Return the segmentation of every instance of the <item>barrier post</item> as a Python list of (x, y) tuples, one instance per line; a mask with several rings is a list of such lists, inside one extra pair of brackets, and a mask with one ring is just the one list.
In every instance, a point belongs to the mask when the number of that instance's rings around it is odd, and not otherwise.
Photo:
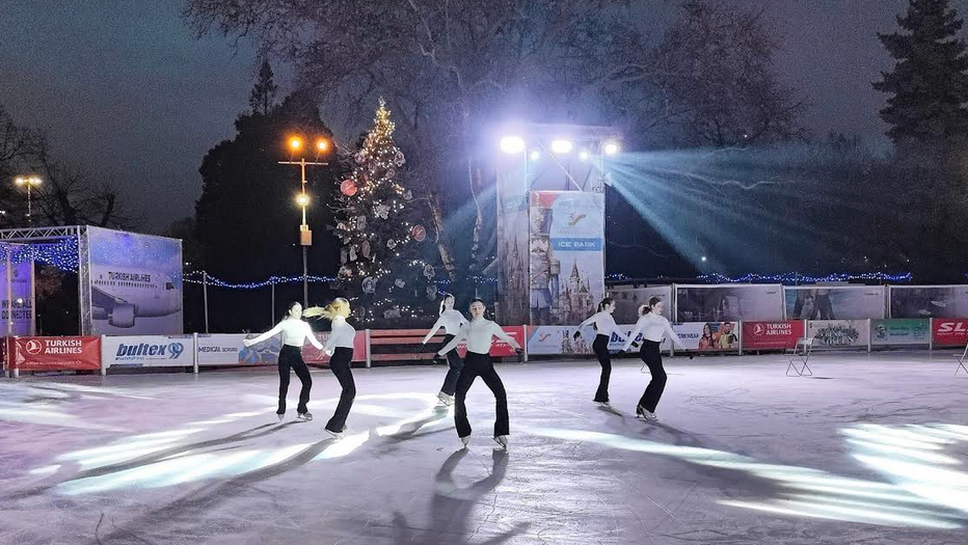
[(198, 332), (194, 332), (192, 337), (193, 343), (193, 371), (196, 376), (199, 372), (199, 365), (198, 338)]
[(102, 376), (106, 376), (107, 367), (106, 363), (108, 359), (104, 357), (104, 351), (103, 351), (105, 335), (100, 335), (100, 346), (99, 350), (100, 362), (100, 373)]
[(933, 351), (933, 317), (929, 317), (928, 322), (928, 328), (929, 352)]
[(526, 363), (528, 362), (528, 326), (526, 323), (523, 327), (523, 337), (522, 341), (523, 355), (523, 362)]
[(16, 363), (16, 337), (6, 337), (9, 344), (12, 356), (12, 378), (19, 378), (19, 367)]
[(738, 340), (739, 348), (739, 356), (743, 356), (743, 321), (738, 321), (738, 332), (739, 342)]
[(872, 351), (872, 338), (873, 334), (872, 327), (872, 319), (868, 318), (867, 320), (868, 324), (868, 346), (867, 348), (869, 355)]
[(371, 368), (371, 331), (369, 328), (365, 330), (365, 352), (366, 356), (365, 365), (366, 368)]

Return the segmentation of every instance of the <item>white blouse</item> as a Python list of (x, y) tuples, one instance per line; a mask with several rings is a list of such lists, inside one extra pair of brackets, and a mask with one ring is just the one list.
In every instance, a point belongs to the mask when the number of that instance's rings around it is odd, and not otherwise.
[(443, 327), (446, 334), (455, 335), (459, 332), (460, 327), (467, 321), (462, 313), (453, 309), (449, 309), (440, 314), (439, 318), (432, 327), (423, 341), (424, 345), (432, 338), (439, 328)]
[(617, 333), (621, 337), (623, 336), (618, 327), (611, 313), (602, 311), (594, 314), (579, 325), (577, 329), (590, 325), (595, 325), (597, 334), (611, 337), (612, 333)]
[(324, 347), (317, 339), (314, 334), (310, 325), (306, 322), (299, 319), (287, 318), (280, 322), (273, 328), (249, 341), (250, 344), (256, 344), (264, 341), (278, 334), (282, 333), (283, 337), (283, 344), (291, 346), (301, 348), (307, 339), (315, 347), (320, 350)]
[(640, 331), (643, 335), (644, 339), (654, 342), (661, 342), (666, 334), (675, 344), (684, 349), (681, 340), (671, 326), (669, 320), (658, 314), (650, 312), (639, 318), (624, 347), (623, 350), (628, 350), (632, 343), (636, 338)]
[(466, 339), (468, 351), (479, 354), (488, 354), (490, 350), (493, 336), (506, 342), (516, 349), (521, 349), (514, 339), (501, 329), (499, 325), (492, 321), (480, 318), (464, 324), (451, 342), (439, 350), (438, 354), (443, 355), (457, 347), (460, 342)]
[(344, 317), (340, 316), (335, 316), (332, 321), (332, 329), (323, 349), (327, 354), (331, 354), (335, 348), (353, 348), (356, 332), (355, 328), (348, 323)]

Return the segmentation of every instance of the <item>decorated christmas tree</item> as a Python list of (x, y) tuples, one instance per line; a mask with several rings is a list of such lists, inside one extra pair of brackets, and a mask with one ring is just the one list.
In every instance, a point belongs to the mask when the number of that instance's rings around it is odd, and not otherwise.
[(435, 283), (436, 271), (432, 264), (423, 259), (427, 234), (414, 204), (412, 191), (402, 182), (405, 157), (393, 142), (394, 123), (390, 119), (390, 112), (381, 98), (373, 125), (353, 159), (351, 172), (340, 181), (335, 231), (342, 243), (340, 255), (341, 263), (335, 287), (351, 300), (356, 318), (366, 325), (384, 324), (419, 325), (436, 315), (437, 287)]

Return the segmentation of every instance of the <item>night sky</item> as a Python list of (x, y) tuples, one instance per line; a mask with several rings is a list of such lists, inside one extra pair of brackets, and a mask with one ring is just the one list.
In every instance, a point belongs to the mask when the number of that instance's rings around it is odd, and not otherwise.
[[(180, 18), (181, 1), (171, 0), (160, 2), (125, 1), (65, 2), (58, 0), (4, 0), (0, 6), (0, 100), (18, 123), (48, 129), (58, 155), (118, 184), (127, 203), (144, 214), (146, 230), (161, 230), (172, 221), (191, 214), (202, 184), (197, 169), (206, 150), (234, 133), (232, 122), (246, 108), (256, 66), (252, 44), (244, 43), (236, 50), (230, 41), (216, 36), (198, 40)], [(877, 115), (884, 99), (869, 84), (892, 64), (874, 33), (894, 30), (894, 16), (905, 8), (908, 0), (747, 0), (768, 4), (786, 44), (778, 59), (782, 78), (802, 90), (811, 106), (803, 121), (819, 136), (832, 130), (857, 133), (873, 144), (884, 145), (883, 126)], [(658, 0), (641, 4), (660, 21), (669, 15), (671, 2)], [(954, 2), (961, 16), (968, 16), (968, 0)], [(285, 75), (286, 69), (276, 65), (276, 71)]]

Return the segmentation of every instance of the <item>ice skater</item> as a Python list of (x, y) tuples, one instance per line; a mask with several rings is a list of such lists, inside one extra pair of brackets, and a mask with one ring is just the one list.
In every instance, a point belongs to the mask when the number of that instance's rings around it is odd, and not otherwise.
[(502, 330), (498, 324), (484, 318), (485, 306), (483, 300), (474, 298), (469, 308), (472, 319), (461, 327), (457, 335), (437, 352), (441, 357), (456, 348), (460, 341), (467, 340), (467, 353), (456, 385), (455, 408), (455, 423), (458, 436), (465, 447), (468, 445), (472, 431), (467, 415), (465, 401), (467, 392), (479, 375), (496, 398), (496, 419), (494, 429), (494, 439), (502, 448), (507, 449), (509, 432), (509, 417), (506, 391), (502, 381), (494, 368), (489, 352), (495, 336), (508, 343), (520, 354), (521, 348), (515, 340)]
[[(446, 294), (441, 302), (438, 319), (423, 340), (424, 345), (432, 338), (439, 328), (443, 327), (445, 332), (443, 346), (451, 342), (459, 331), (461, 326), (468, 322), (461, 312), (454, 310), (455, 298), (452, 294)], [(456, 348), (446, 353), (446, 357), (449, 368), (438, 396), (441, 405), (454, 405), (457, 381), (462, 367), (462, 362)], [(435, 355), (435, 360), (439, 357)]]
[(593, 400), (597, 404), (604, 408), (610, 408), (608, 391), (610, 378), (611, 368), (610, 356), (608, 346), (613, 333), (621, 335), (612, 315), (615, 309), (615, 304), (612, 298), (606, 297), (599, 302), (597, 312), (581, 323), (572, 337), (577, 340), (581, 335), (580, 329), (591, 324), (597, 333), (592, 345), (593, 351), (602, 367), (600, 381)]
[(330, 356), (329, 367), (339, 382), (342, 389), (339, 401), (333, 416), (325, 426), (325, 430), (337, 439), (341, 439), (346, 429), (345, 423), (353, 403), (356, 393), (355, 384), (351, 370), (351, 364), (353, 353), (353, 348), (356, 332), (355, 328), (348, 323), (346, 319), (350, 314), (350, 305), (347, 299), (338, 298), (319, 311), (320, 315), (332, 322), (332, 329), (323, 349), (326, 354)]
[(675, 332), (666, 318), (662, 316), (663, 302), (659, 297), (652, 297), (646, 305), (642, 305), (639, 310), (640, 316), (622, 351), (627, 351), (641, 331), (643, 338), (640, 350), (640, 357), (650, 370), (651, 379), (636, 408), (636, 416), (641, 417), (649, 421), (658, 421), (655, 411), (666, 384), (667, 376), (664, 370), (660, 350), (660, 344), (666, 334), (675, 344), (684, 349), (681, 340)]
[(254, 338), (243, 340), (243, 346), (248, 347), (260, 343), (282, 333), (283, 343), (278, 359), (279, 383), (279, 392), (277, 414), (280, 421), (284, 418), (286, 410), (286, 400), (290, 379), (290, 369), (295, 372), (301, 383), (301, 387), (297, 409), (297, 418), (309, 421), (313, 418), (307, 407), (309, 401), (312, 384), (311, 375), (301, 355), (301, 349), (307, 340), (320, 351), (325, 347), (317, 340), (309, 324), (302, 320), (303, 308), (299, 302), (291, 302), (287, 308), (286, 316), (272, 329)]

